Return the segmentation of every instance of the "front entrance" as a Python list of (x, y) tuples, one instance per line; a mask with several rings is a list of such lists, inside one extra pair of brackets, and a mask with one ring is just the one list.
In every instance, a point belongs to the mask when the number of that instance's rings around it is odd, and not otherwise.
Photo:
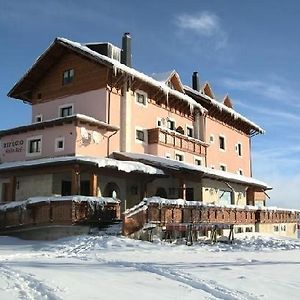
[(68, 196), (72, 194), (72, 190), (71, 188), (72, 186), (71, 181), (62, 181), (61, 184), (61, 195), (64, 196)]

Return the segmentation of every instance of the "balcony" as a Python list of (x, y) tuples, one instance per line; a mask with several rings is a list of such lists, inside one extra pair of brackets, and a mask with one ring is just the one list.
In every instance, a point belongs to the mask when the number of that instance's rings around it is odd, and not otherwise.
[(153, 128), (148, 130), (148, 144), (158, 144), (177, 149), (185, 152), (189, 152), (193, 154), (200, 155), (205, 155), (206, 151), (207, 144), (202, 141), (186, 136), (175, 131), (171, 131), (166, 129), (160, 128)]

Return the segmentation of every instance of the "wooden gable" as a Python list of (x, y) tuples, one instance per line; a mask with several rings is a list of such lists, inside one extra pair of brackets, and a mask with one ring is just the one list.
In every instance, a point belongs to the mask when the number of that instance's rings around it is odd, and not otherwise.
[(233, 109), (233, 103), (231, 99), (228, 95), (226, 95), (223, 100), (223, 104), (229, 108)]
[(202, 89), (203, 93), (213, 99), (215, 98), (214, 94), (210, 85), (208, 82), (206, 82), (203, 87)]

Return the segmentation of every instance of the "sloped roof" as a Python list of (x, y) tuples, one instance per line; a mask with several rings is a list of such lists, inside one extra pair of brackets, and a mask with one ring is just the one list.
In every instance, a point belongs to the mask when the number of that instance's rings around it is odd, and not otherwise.
[(92, 50), (83, 44), (59, 37), (55, 39), (53, 43), (48, 48), (36, 61), (34, 64), (14, 86), (9, 92), (8, 97), (30, 101), (22, 96), (22, 90), (27, 90), (33, 87), (35, 80), (38, 80), (38, 76), (42, 73), (39, 69), (40, 68), (45, 71), (51, 66), (51, 62), (45, 61), (46, 56), (51, 53), (53, 57), (52, 62), (62, 55), (62, 49), (67, 48), (108, 67), (114, 70), (115, 73), (119, 71), (128, 74), (133, 78), (137, 78), (163, 91), (167, 96), (171, 95), (187, 103), (192, 108), (199, 108), (203, 113), (207, 110), (204, 108), (191, 97), (179, 91), (172, 89), (162, 82), (158, 81), (147, 75), (125, 65), (116, 60), (113, 59)]
[(240, 175), (233, 173), (223, 171), (209, 168), (202, 166), (194, 165), (175, 160), (170, 159), (156, 156), (148, 154), (135, 153), (129, 152), (114, 152), (114, 156), (118, 159), (131, 160), (137, 161), (154, 166), (158, 168), (168, 169), (178, 171), (186, 171), (190, 172), (201, 173), (205, 177), (210, 178), (214, 178), (220, 180), (244, 184), (261, 188), (266, 190), (268, 189), (273, 189), (265, 183), (259, 180), (253, 178)]
[(265, 130), (255, 123), (237, 112), (233, 109), (228, 107), (222, 103), (206, 95), (201, 91), (197, 91), (190, 87), (185, 85), (184, 88), (189, 94), (196, 96), (205, 100), (211, 105), (216, 108), (220, 111), (224, 111), (230, 114), (235, 120), (239, 120), (249, 125), (256, 132), (264, 134)]
[(32, 160), (24, 161), (9, 162), (0, 164), (0, 171), (8, 171), (18, 169), (30, 168), (34, 167), (50, 165), (56, 165), (70, 163), (80, 163), (85, 164), (92, 165), (99, 168), (105, 168), (116, 169), (123, 172), (130, 173), (132, 172), (143, 173), (151, 175), (156, 175), (160, 176), (165, 174), (163, 171), (157, 168), (139, 162), (127, 161), (122, 161), (110, 158), (104, 158), (84, 156), (59, 156), (61, 157), (56, 157), (36, 159)]

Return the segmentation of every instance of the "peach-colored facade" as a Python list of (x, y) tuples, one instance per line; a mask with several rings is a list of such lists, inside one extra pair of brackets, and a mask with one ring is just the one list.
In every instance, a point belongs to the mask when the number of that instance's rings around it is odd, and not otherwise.
[[(206, 121), (206, 135), (209, 146), (207, 150), (207, 167), (213, 167), (216, 169), (220, 169), (222, 164), (226, 169), (226, 171), (241, 174), (247, 176), (251, 176), (250, 163), (250, 138), (245, 134), (235, 129), (217, 121), (207, 116)], [(220, 148), (219, 138), (221, 137), (224, 138), (225, 146), (224, 150)], [(240, 154), (238, 148), (240, 143)]]
[(85, 115), (90, 116), (98, 120), (106, 122), (107, 116), (107, 98), (106, 100), (107, 93), (105, 88), (101, 89), (95, 90), (79, 94), (69, 96), (53, 100), (54, 101), (43, 102), (38, 104), (32, 105), (32, 123), (36, 122), (36, 117), (41, 116), (43, 121), (54, 119), (60, 117), (60, 108), (69, 105), (73, 105), (73, 114), (81, 114)]
[[(14, 134), (6, 136), (1, 139), (1, 162), (8, 162), (19, 161), (59, 156), (76, 155), (99, 156), (104, 157), (107, 153), (107, 137), (106, 130), (102, 129), (98, 129), (93, 126), (83, 125), (66, 124), (62, 125), (40, 130), (33, 130), (18, 134)], [(41, 139), (41, 148), (39, 153), (29, 153), (29, 141), (33, 139)], [(63, 140), (63, 148), (58, 148), (57, 145), (58, 140)]]

